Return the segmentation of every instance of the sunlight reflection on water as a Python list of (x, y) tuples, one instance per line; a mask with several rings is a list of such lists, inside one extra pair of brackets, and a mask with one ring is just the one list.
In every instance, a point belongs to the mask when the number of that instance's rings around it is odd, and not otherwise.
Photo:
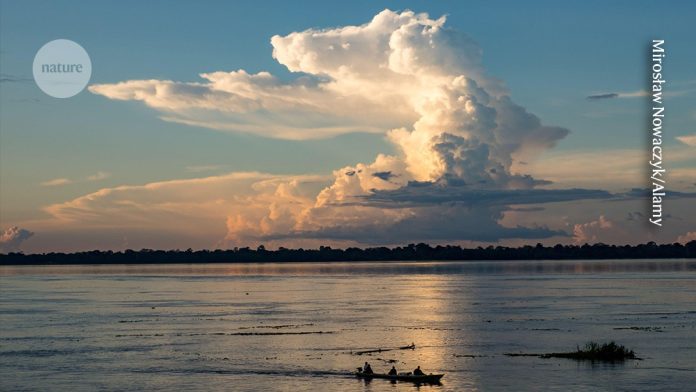
[(458, 262), (450, 261), (428, 262), (342, 262), (262, 263), (198, 264), (144, 264), (86, 265), (0, 266), (0, 276), (36, 274), (43, 275), (68, 274), (104, 274), (155, 275), (163, 273), (167, 275), (279, 275), (284, 276), (293, 275), (340, 274), (352, 275), (361, 274), (458, 274), (466, 273), (493, 274), (506, 273), (510, 274), (533, 273), (543, 274), (576, 273), (661, 272), (696, 271), (696, 260), (685, 259), (655, 260), (599, 260), (587, 261), (565, 260), (519, 261), (474, 261)]

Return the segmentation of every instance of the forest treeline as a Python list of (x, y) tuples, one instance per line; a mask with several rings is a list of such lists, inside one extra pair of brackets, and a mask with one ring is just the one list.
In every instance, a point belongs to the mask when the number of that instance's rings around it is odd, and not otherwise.
[(445, 245), (432, 246), (422, 243), (390, 248), (384, 247), (335, 249), (324, 245), (318, 249), (288, 249), (282, 247), (276, 250), (267, 250), (262, 244), (255, 249), (247, 247), (222, 250), (155, 250), (149, 249), (117, 251), (102, 251), (98, 250), (72, 253), (50, 253), (34, 254), (12, 253), (0, 255), (0, 265), (37, 264), (146, 264), (169, 263), (226, 263), (249, 262), (318, 262), (341, 261), (415, 261), (438, 260), (531, 260), (590, 259), (639, 259), (696, 258), (696, 240), (683, 245), (679, 243), (667, 244), (657, 244), (653, 242), (637, 245), (615, 245), (599, 244), (545, 246), (541, 244), (518, 247), (493, 246), (472, 248), (463, 248), (459, 246)]

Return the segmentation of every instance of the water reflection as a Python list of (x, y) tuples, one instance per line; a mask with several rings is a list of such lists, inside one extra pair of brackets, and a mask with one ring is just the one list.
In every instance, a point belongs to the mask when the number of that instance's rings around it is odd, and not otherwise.
[(46, 275), (79, 274), (140, 275), (193, 275), (274, 276), (332, 275), (378, 274), (383, 275), (426, 274), (583, 274), (661, 272), (696, 271), (696, 259), (665, 259), (663, 260), (576, 260), (516, 261), (467, 261), (413, 262), (329, 262), (277, 263), (186, 264), (107, 265), (15, 266), (0, 266), (0, 276), (41, 274)]
[[(83, 390), (152, 389), (222, 390), (226, 389), (253, 390), (390, 391), (539, 390), (540, 382), (554, 390), (658, 390), (668, 380), (676, 389), (692, 387), (694, 326), (696, 322), (695, 260), (629, 260), (621, 261), (453, 262), (411, 263), (330, 263), (2, 267), (0, 306), (0, 390), (42, 390), (49, 383), (55, 390), (76, 390), (74, 380), (79, 379)], [(614, 340), (631, 348), (647, 360), (612, 365), (530, 357), (506, 357), (504, 352), (564, 352), (593, 339)], [(426, 373), (446, 373), (442, 386), (422, 386), (378, 380), (366, 383), (350, 374), (367, 360), (377, 372), (386, 372), (394, 364), (399, 371), (411, 371), (419, 364)], [(359, 355), (358, 350), (393, 349)], [(415, 342), (416, 350), (397, 349)]]

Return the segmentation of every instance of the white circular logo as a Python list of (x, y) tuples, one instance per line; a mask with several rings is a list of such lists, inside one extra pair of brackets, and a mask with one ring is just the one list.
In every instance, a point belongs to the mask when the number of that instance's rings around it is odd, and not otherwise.
[(86, 87), (91, 77), (92, 67), (90, 58), (84, 48), (75, 42), (65, 39), (58, 39), (49, 42), (39, 49), (34, 59), (33, 66), (33, 74), (35, 82), (44, 93), (56, 98), (68, 98), (76, 95)]

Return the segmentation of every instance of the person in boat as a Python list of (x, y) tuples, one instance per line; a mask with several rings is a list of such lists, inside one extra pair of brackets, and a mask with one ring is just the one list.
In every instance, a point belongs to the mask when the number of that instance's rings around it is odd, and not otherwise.
[(369, 363), (367, 362), (365, 362), (362, 372), (366, 374), (372, 374), (374, 373)]
[(421, 375), (425, 375), (423, 371), (419, 368), (421, 367), (419, 366), (413, 371), (413, 375), (419, 376)]
[(397, 375), (397, 369), (396, 371), (395, 366), (392, 366), (391, 370), (388, 373), (388, 375), (395, 375), (393, 376)]

